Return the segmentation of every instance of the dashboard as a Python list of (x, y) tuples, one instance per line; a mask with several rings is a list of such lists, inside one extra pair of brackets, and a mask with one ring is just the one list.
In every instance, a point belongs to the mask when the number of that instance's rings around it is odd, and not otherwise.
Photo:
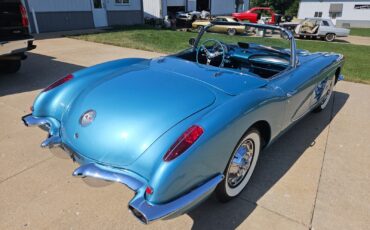
[(228, 51), (225, 58), (225, 67), (228, 68), (240, 69), (241, 71), (256, 74), (264, 78), (268, 78), (289, 67), (290, 63), (290, 55), (282, 52), (277, 51), (273, 51), (256, 46), (252, 46), (247, 43), (240, 43), (237, 45), (227, 45)]

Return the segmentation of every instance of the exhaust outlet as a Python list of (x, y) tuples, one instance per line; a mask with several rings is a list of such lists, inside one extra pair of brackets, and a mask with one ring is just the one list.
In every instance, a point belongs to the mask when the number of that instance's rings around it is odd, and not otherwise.
[(145, 224), (149, 224), (149, 221), (148, 220), (143, 213), (142, 213), (130, 205), (129, 204), (129, 209), (132, 214), (139, 220), (143, 223)]

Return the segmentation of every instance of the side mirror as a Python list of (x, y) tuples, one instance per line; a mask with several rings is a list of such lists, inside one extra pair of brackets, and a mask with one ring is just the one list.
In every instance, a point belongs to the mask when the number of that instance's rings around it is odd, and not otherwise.
[(188, 42), (189, 42), (189, 45), (194, 46), (196, 40), (194, 39), (196, 38), (190, 38)]

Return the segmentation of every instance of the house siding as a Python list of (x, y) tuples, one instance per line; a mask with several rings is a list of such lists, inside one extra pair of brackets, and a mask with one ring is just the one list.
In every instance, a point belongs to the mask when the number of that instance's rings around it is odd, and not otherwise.
[(214, 15), (231, 15), (234, 11), (235, 13), (235, 2), (234, 0), (230, 1), (220, 0), (211, 0), (211, 14)]
[(143, 1), (144, 11), (144, 17), (157, 18), (158, 18), (162, 17), (161, 12), (161, 1), (163, 0), (155, 0), (147, 1), (149, 0), (145, 0)]
[(32, 8), (37, 12), (61, 12), (66, 11), (70, 12), (77, 11), (77, 12), (84, 11), (91, 11), (91, 4), (90, 0), (28, 0), (29, 5), (32, 10)]
[[(197, 0), (144, 0), (144, 13), (145, 17), (154, 17), (158, 18), (167, 15), (167, 7), (176, 6), (184, 6), (187, 11), (192, 11), (196, 10), (197, 4)], [(235, 11), (235, 0), (210, 0), (211, 14), (214, 15), (229, 15)], [(249, 5), (249, 1), (245, 0), (245, 10)]]
[[(31, 28), (32, 32), (36, 31), (35, 25), (37, 21), (39, 32), (46, 32), (95, 28), (93, 7), (91, 1), (92, 0), (24, 0), (26, 4), (29, 14)], [(139, 24), (143, 23), (142, 0), (130, 0), (130, 4), (118, 4), (113, 0), (103, 0), (107, 15), (108, 26), (115, 25), (126, 25)], [(36, 21), (33, 20), (32, 12), (35, 12)]]
[(298, 14), (298, 18), (303, 19), (309, 17), (314, 17), (315, 12), (322, 12), (322, 18), (330, 18), (329, 11), (331, 4), (343, 4), (343, 9), (341, 15), (336, 17), (336, 25), (341, 27), (344, 23), (348, 23), (352, 27), (370, 27), (370, 9), (355, 9), (355, 5), (370, 5), (370, 1), (342, 1), (328, 0), (330, 1), (301, 0), (299, 9)]
[(129, 25), (142, 24), (143, 22), (143, 15), (141, 10), (132, 11), (134, 10), (128, 11), (120, 11), (114, 10), (116, 11), (107, 11), (108, 24), (109, 26), (122, 25)]
[(186, 6), (186, 0), (167, 0), (167, 6)]
[(130, 2), (128, 5), (124, 4), (117, 4), (116, 5), (115, 0), (106, 0), (106, 7), (107, 11), (134, 11), (141, 10), (141, 0), (130, 0)]

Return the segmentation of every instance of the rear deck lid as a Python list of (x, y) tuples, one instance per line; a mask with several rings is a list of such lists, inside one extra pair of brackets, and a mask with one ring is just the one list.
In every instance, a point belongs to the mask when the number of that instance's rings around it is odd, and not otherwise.
[[(214, 103), (216, 97), (212, 91), (201, 83), (166, 71), (156, 70), (147, 65), (134, 65), (108, 75), (82, 90), (80, 94), (62, 118), (62, 140), (70, 147), (81, 155), (102, 163), (120, 167), (128, 165), (138, 158), (152, 143), (177, 123)], [(85, 112), (95, 110), (95, 116), (90, 125), (85, 126), (81, 124), (81, 119)]]

